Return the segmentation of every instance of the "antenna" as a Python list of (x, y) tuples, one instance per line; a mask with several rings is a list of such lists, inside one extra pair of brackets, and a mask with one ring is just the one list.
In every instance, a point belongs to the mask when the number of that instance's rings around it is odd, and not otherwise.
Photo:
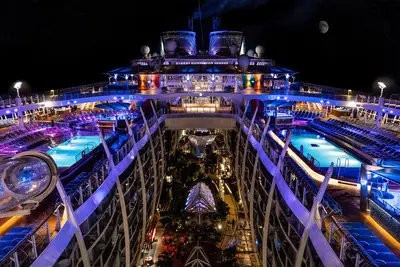
[(165, 55), (164, 46), (163, 40), (161, 36), (160, 38), (160, 56), (164, 57), (163, 56)]
[(193, 19), (194, 18), (190, 17), (188, 19), (188, 25), (187, 26), (189, 31), (193, 31)]
[(240, 55), (245, 54), (246, 54), (246, 48), (245, 37), (243, 37), (241, 46)]
[(201, 9), (200, 0), (198, 0), (199, 17), (200, 21), (201, 35), (202, 45), (202, 49), (204, 48), (204, 44), (203, 31), (202, 18)]
[(220, 21), (219, 17), (213, 17), (213, 31), (215, 31), (219, 30), (220, 26)]

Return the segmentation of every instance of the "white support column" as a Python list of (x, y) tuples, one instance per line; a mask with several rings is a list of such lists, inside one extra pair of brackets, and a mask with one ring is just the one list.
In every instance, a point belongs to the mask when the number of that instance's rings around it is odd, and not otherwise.
[(215, 85), (215, 75), (213, 74), (210, 75), (211, 81), (211, 89), (212, 93), (214, 93)]
[(139, 168), (139, 172), (141, 184), (142, 195), (143, 207), (143, 211), (142, 215), (143, 215), (142, 221), (142, 225), (141, 242), (139, 248), (139, 252), (142, 249), (146, 234), (147, 218), (147, 197), (146, 199), (147, 194), (145, 184), (143, 168), (140, 155), (132, 130), (129, 125), (129, 124), (126, 118), (125, 120), (125, 124), (126, 122), (128, 128), (128, 132), (133, 143), (133, 146), (135, 150), (136, 154), (137, 161)]
[(258, 111), (258, 107), (257, 107), (254, 114), (249, 127), (248, 129), (247, 136), (245, 143), (244, 151), (243, 153), (241, 177), (241, 184), (239, 187), (241, 191), (242, 202), (243, 204), (246, 221), (247, 224), (249, 221), (248, 214), (248, 210), (246, 202), (244, 187), (245, 183), (245, 178), (244, 180), (245, 172), (246, 160), (247, 152), (250, 136), (251, 134), (252, 136), (252, 130), (256, 116)]
[(19, 123), (19, 127), (22, 128), (24, 128), (24, 117), (23, 113), (21, 109), (22, 107), (22, 103), (21, 98), (17, 97), (16, 99), (17, 113)]
[(382, 124), (383, 111), (382, 111), (384, 108), (384, 98), (380, 97), (378, 101), (378, 109), (376, 119), (376, 127), (380, 128)]
[[(237, 137), (236, 149), (235, 166), (235, 170), (236, 181), (238, 186), (238, 190), (239, 198), (241, 199), (245, 198), (242, 195), (240, 187), (240, 183), (238, 166), (239, 164), (239, 152), (240, 142), (244, 120), (250, 102), (248, 102), (245, 108), (241, 119), (242, 119), (239, 129)], [(238, 111), (240, 108), (240, 106), (238, 106)], [(243, 204), (245, 203), (242, 203), (243, 207), (244, 206)]]
[(276, 185), (276, 176), (280, 171), (281, 166), (283, 163), (284, 158), (288, 147), (290, 143), (292, 135), (290, 131), (289, 131), (286, 137), (285, 144), (282, 150), (272, 179), (272, 183), (268, 194), (268, 199), (265, 214), (264, 220), (262, 250), (262, 255), (263, 267), (267, 267), (267, 251), (268, 237), (269, 221), (272, 205), (273, 197)]
[[(236, 149), (235, 166), (235, 175), (237, 179), (237, 183), (239, 184), (239, 180), (238, 179), (239, 175), (238, 170), (238, 165), (239, 157), (238, 159), (239, 151), (239, 147), (241, 135), (242, 127), (243, 129), (244, 120), (249, 104), (249, 102), (248, 102), (243, 113), (241, 120), (241, 124), (240, 124), (238, 133), (237, 138)], [(239, 104), (237, 107), (238, 111), (240, 108)]]
[(313, 205), (310, 211), (309, 217), (304, 229), (300, 242), (300, 244), (297, 252), (295, 264), (294, 266), (297, 267), (301, 267), (302, 263), (302, 261), (308, 238), (308, 232), (310, 228), (313, 221), (315, 221), (315, 217), (317, 212), (318, 212), (318, 208), (321, 202), (333, 172), (333, 168), (334, 164), (332, 162), (327, 172), (318, 192), (316, 197), (314, 199)]
[(130, 243), (129, 226), (127, 213), (125, 199), (124, 200), (124, 195), (120, 181), (119, 175), (116, 171), (115, 166), (112, 155), (107, 144), (101, 131), (99, 131), (99, 135), (104, 149), (107, 156), (109, 162), (109, 166), (111, 166), (111, 170), (112, 174), (117, 176), (116, 181), (117, 190), (119, 198), (121, 209), (123, 225), (124, 232), (125, 250), (125, 265), (126, 267), (130, 267), (130, 256), (131, 258), (130, 251), (131, 253), (130, 247)]
[[(254, 209), (253, 207), (255, 186), (255, 181), (256, 175), (258, 168), (259, 156), (260, 158), (259, 152), (257, 152), (256, 157), (254, 162), (254, 166), (252, 175), (251, 184), (250, 195), (250, 199), (251, 207), (249, 212), (250, 214), (250, 225), (252, 241), (254, 247), (256, 247), (255, 243), (255, 238), (254, 219)], [(263, 131), (260, 142), (262, 148), (265, 140), (265, 137), (267, 133), (269, 126), (271, 117), (268, 117), (268, 119)]]
[(150, 130), (144, 113), (142, 107), (140, 107), (140, 111), (145, 125), (147, 134), (149, 138), (150, 146), (152, 154), (153, 169), (154, 181), (153, 200), (152, 202), (151, 217), (154, 215), (155, 210), (155, 206), (156, 202), (154, 199), (157, 195), (158, 188), (157, 187), (157, 169), (156, 158), (155, 153), (154, 146)]
[(164, 157), (165, 157), (164, 145), (161, 128), (158, 121), (157, 113), (152, 102), (150, 102), (156, 121), (159, 135), (160, 140), (161, 156), (161, 162), (162, 166), (161, 171), (161, 176), (160, 191), (159, 196), (156, 203), (156, 206), (158, 206), (160, 200), (161, 194), (162, 189), (165, 176), (165, 161)]
[(126, 117), (125, 116), (125, 121), (128, 133), (128, 134), (131, 138), (135, 138), (133, 136), (133, 133), (132, 128), (131, 128), (129, 123)]
[(67, 217), (71, 222), (75, 229), (75, 235), (81, 255), (83, 264), (84, 267), (89, 267), (91, 266), (87, 250), (80, 227), (75, 217), (75, 215), (71, 204), (70, 199), (67, 195), (63, 186), (58, 176), (57, 179), (56, 187), (65, 207), (67, 213)]

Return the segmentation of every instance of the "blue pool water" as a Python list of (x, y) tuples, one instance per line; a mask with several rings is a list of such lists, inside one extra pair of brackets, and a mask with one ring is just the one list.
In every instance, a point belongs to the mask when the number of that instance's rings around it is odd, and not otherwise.
[(82, 153), (85, 149), (86, 155), (87, 154), (101, 143), (101, 140), (99, 136), (76, 136), (72, 138), (47, 151), (47, 152), (54, 160), (58, 167), (69, 167), (82, 158)]
[[(339, 147), (332, 143), (326, 140), (323, 136), (301, 129), (297, 129), (292, 131), (292, 145), (300, 151), (300, 146), (303, 145), (303, 151), (305, 158), (309, 154), (308, 158), (313, 157), (318, 161), (315, 165), (322, 168), (328, 168), (333, 161), (335, 167), (339, 167), (338, 166), (339, 161), (342, 168), (344, 166), (352, 168), (360, 168), (362, 163), (351, 155), (346, 152)], [(283, 130), (281, 134), (285, 135), (287, 131)]]

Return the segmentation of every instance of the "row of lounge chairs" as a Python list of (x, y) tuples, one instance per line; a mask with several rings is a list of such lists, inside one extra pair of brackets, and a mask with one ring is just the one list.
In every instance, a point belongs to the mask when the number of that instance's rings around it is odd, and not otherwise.
[(0, 128), (5, 128), (10, 127), (16, 124), (17, 121), (12, 119), (0, 119)]
[(118, 116), (134, 115), (137, 112), (129, 111), (89, 111), (91, 112), (87, 112), (80, 114), (68, 114), (70, 115), (64, 117), (64, 120), (69, 122), (90, 121), (95, 121), (101, 118), (106, 118)]
[(341, 139), (346, 141), (371, 156), (375, 158), (386, 159), (400, 159), (400, 150), (396, 149), (395, 142), (391, 142), (387, 143), (382, 135), (381, 139), (369, 136), (369, 131), (361, 128), (355, 127), (344, 121), (340, 121), (332, 119), (325, 121), (318, 119), (310, 123), (312, 127), (313, 126), (331, 134)]
[(1, 261), (18, 246), (19, 246), (19, 244), (23, 242), (28, 235), (32, 233), (33, 229), (32, 227), (14, 227), (8, 231), (5, 235), (0, 238), (0, 261)]
[(367, 130), (372, 131), (390, 138), (396, 137), (399, 133), (395, 131), (397, 129), (394, 129), (400, 126), (400, 124), (396, 124), (396, 125), (392, 130), (390, 126), (391, 123), (387, 124), (381, 125), (381, 127), (377, 127), (376, 124), (375, 120), (371, 121), (365, 121), (361, 119), (353, 118), (342, 116), (341, 119), (347, 121), (352, 124), (355, 125), (359, 126)]
[(42, 143), (46, 141), (51, 137), (62, 135), (70, 129), (61, 128), (57, 127), (50, 127), (50, 125), (39, 124), (35, 124), (31, 125), (27, 124), (24, 128), (14, 127), (7, 129), (9, 130), (0, 136), (0, 155), (12, 155), (30, 148), (35, 146), (37, 144)]
[(367, 136), (371, 139), (379, 143), (382, 143), (387, 145), (400, 146), (400, 142), (396, 139), (383, 134), (381, 134), (378, 132), (371, 131), (371, 129), (370, 128), (366, 128), (361, 125), (355, 125), (352, 123), (347, 122), (331, 118), (327, 120), (333, 123), (336, 125), (341, 125), (347, 129), (356, 132), (360, 133)]
[(317, 111), (298, 110), (297, 110), (294, 113), (295, 119), (310, 120), (314, 120), (315, 118), (319, 118), (324, 116), (323, 112)]
[(368, 255), (373, 262), (380, 266), (400, 266), (400, 262), (399, 258), (395, 256), (393, 252), (387, 248), (377, 236), (367, 228), (366, 228), (364, 224), (360, 222), (347, 222), (342, 224), (345, 228), (354, 238), (359, 245), (363, 248), (363, 252)]

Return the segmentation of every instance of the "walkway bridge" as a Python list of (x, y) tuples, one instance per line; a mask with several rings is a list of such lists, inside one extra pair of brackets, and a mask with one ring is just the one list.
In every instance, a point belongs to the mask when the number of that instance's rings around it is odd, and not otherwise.
[[(51, 91), (19, 98), (0, 99), (0, 116), (17, 113), (19, 116), (22, 112), (47, 107), (61, 107), (70, 105), (104, 101), (127, 100), (139, 100), (143, 101), (148, 99), (161, 100), (189, 96), (209, 96), (230, 98), (240, 100), (247, 100), (258, 99), (262, 101), (269, 100), (279, 100), (296, 101), (318, 103), (355, 108), (361, 108), (382, 113), (389, 113), (395, 116), (400, 116), (400, 101), (397, 101), (359, 94), (347, 94), (341, 89), (333, 88), (317, 85), (305, 84), (285, 90), (241, 90), (237, 92), (227, 91), (190, 91), (188, 92), (177, 89), (169, 90), (161, 90), (161, 89), (142, 91), (126, 86), (113, 86), (107, 89), (108, 83), (106, 82), (92, 84)], [(304, 86), (317, 89), (308, 91), (300, 90)]]

